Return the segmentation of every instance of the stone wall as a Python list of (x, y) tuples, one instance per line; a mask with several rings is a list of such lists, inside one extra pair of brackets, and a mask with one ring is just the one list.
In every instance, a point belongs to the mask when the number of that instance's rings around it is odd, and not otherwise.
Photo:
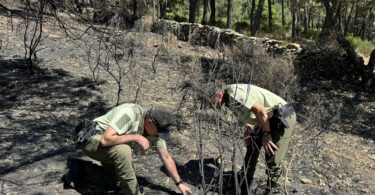
[(168, 32), (174, 34), (178, 39), (183, 41), (187, 41), (194, 45), (199, 45), (208, 46), (213, 48), (217, 48), (220, 44), (227, 45), (233, 45), (240, 42), (259, 43), (263, 44), (268, 50), (277, 53), (290, 52), (295, 53), (299, 53), (302, 49), (299, 44), (293, 43), (285, 43), (281, 41), (265, 38), (249, 37), (229, 29), (221, 29), (217, 27), (211, 26), (192, 23), (181, 22), (181, 23), (175, 21), (163, 20), (158, 20), (153, 23), (151, 31), (157, 33), (163, 34)]

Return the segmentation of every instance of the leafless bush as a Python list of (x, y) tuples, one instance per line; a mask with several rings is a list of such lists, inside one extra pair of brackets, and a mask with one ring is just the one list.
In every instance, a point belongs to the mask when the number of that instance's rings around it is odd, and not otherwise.
[[(188, 82), (190, 86), (184, 86), (185, 89), (191, 87), (193, 92), (193, 97), (199, 97), (205, 90), (201, 87), (204, 82), (215, 80), (221, 80), (228, 84), (239, 83), (254, 84), (270, 90), (291, 102), (294, 102), (299, 89), (298, 78), (295, 73), (291, 56), (274, 56), (267, 52), (261, 45), (253, 44), (239, 44), (232, 46), (224, 46), (218, 58), (204, 58), (200, 61), (194, 63), (203, 63), (191, 67), (198, 67), (201, 65), (203, 73), (203, 78), (199, 77), (190, 77)], [(213, 177), (208, 182), (202, 168), (201, 173), (203, 178), (201, 183), (202, 195), (213, 190), (220, 194), (229, 193), (225, 190), (230, 190), (234, 194), (240, 194), (240, 187), (242, 183), (249, 185), (245, 179), (237, 178), (237, 172), (243, 164), (243, 160), (245, 156), (243, 137), (243, 128), (227, 108), (216, 109), (214, 114), (206, 115), (194, 115), (196, 122), (195, 127), (197, 128), (195, 131), (198, 151), (201, 159), (201, 165), (203, 168), (204, 148), (203, 129), (209, 129), (217, 143), (218, 152), (217, 156), (221, 160), (217, 166)], [(195, 107), (202, 109), (198, 98)], [(224, 173), (223, 169), (230, 169), (234, 172)], [(260, 162), (266, 164), (266, 160), (261, 157)], [(210, 127), (209, 123), (216, 124)], [(228, 182), (232, 185), (226, 186)], [(228, 113), (230, 117), (227, 119)]]
[(87, 59), (94, 81), (98, 83), (99, 77), (99, 71), (102, 70), (106, 73), (116, 82), (117, 88), (117, 97), (115, 105), (118, 105), (120, 101), (120, 95), (123, 89), (123, 77), (128, 75), (135, 66), (133, 59), (133, 46), (135, 45), (129, 44), (127, 48), (124, 42), (124, 38), (121, 36), (109, 36), (106, 34), (99, 34), (97, 42), (95, 42), (88, 46), (87, 53)]
[[(53, 15), (59, 25), (60, 29), (64, 31), (66, 36), (76, 44), (86, 50), (88, 65), (93, 79), (95, 83), (100, 84), (103, 79), (110, 82), (113, 81), (116, 85), (116, 96), (115, 105), (118, 105), (121, 101), (121, 93), (123, 90), (123, 84), (126, 78), (131, 76), (132, 69), (137, 65), (134, 56), (134, 52), (135, 40), (128, 40), (128, 31), (124, 29), (121, 29), (120, 20), (116, 21), (114, 19), (105, 26), (101, 25), (96, 25), (94, 21), (86, 17), (82, 12), (90, 7), (94, 7), (94, 9), (108, 11), (118, 11), (120, 10), (112, 6), (123, 4), (121, 8), (132, 8), (124, 4), (131, 1), (89, 1), (66, 1), (61, 12), (64, 13), (59, 15), (57, 14)], [(137, 89), (136, 92), (136, 97), (140, 92), (143, 82), (143, 81), (136, 82)], [(107, 79), (108, 75), (111, 79)]]
[(43, 19), (47, 6), (47, 2), (44, 0), (38, 1), (36, 5), (34, 1), (29, 0), (25, 0), (24, 3), (26, 15), (25, 14), (24, 22), (25, 28), (23, 38), (24, 47), (25, 51), (24, 58), (27, 63), (27, 66), (30, 73), (34, 72), (33, 71), (33, 65), (37, 58), (37, 52), (41, 49), (37, 49), (37, 48), (42, 39), (43, 27)]
[(275, 93), (289, 101), (293, 101), (293, 100), (299, 89), (298, 82), (298, 78), (295, 72), (291, 56), (274, 56), (269, 54), (261, 45), (253, 44), (238, 44), (233, 46), (224, 46), (221, 56), (217, 59), (203, 59), (203, 70), (206, 74), (205, 79), (206, 81), (213, 80), (220, 80), (226, 83), (244, 83), (257, 85), (267, 89)]

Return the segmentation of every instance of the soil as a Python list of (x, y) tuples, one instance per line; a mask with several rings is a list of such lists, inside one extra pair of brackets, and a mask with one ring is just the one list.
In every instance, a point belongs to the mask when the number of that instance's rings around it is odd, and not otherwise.
[[(67, 172), (66, 162), (68, 158), (79, 158), (84, 155), (74, 147), (72, 131), (79, 118), (92, 118), (101, 114), (115, 105), (117, 98), (117, 83), (104, 71), (99, 72), (97, 82), (94, 81), (87, 58), (87, 52), (90, 45), (95, 45), (95, 35), (89, 32), (79, 40), (70, 39), (53, 20), (47, 20), (43, 31), (44, 37), (39, 47), (44, 49), (38, 52), (38, 59), (32, 75), (25, 68), (22, 24), (19, 18), (13, 17), (13, 32), (10, 24), (10, 18), (0, 13), (0, 126), (0, 194), (70, 194), (91, 193), (64, 187), (61, 177)], [(285, 190), (290, 194), (375, 194), (375, 133), (374, 129), (375, 113), (375, 96), (362, 91), (354, 85), (342, 85), (333, 82), (312, 80), (308, 83), (303, 83), (305, 96), (301, 96), (301, 102), (307, 101), (309, 97), (318, 97), (328, 107), (322, 111), (323, 116), (314, 115), (314, 107), (310, 107), (305, 113), (311, 113), (310, 122), (300, 117), (294, 136), (284, 163)], [(178, 41), (172, 36), (163, 36), (143, 31), (124, 31), (123, 42), (129, 46), (124, 53), (132, 52), (134, 68), (128, 70), (130, 59), (128, 55), (122, 58), (123, 69), (126, 73), (121, 82), (123, 87), (120, 102), (135, 102), (145, 107), (156, 105), (164, 105), (180, 115), (179, 131), (174, 132), (168, 145), (168, 149), (178, 165), (181, 176), (193, 189), (193, 194), (203, 194), (208, 185), (202, 186), (199, 169), (204, 168), (206, 183), (213, 179), (218, 170), (217, 162), (222, 150), (223, 174), (229, 173), (232, 169), (231, 161), (233, 145), (243, 152), (245, 149), (240, 139), (233, 139), (232, 132), (225, 132), (219, 137), (213, 124), (207, 119), (202, 125), (201, 132), (197, 131), (196, 121), (198, 112), (190, 95), (181, 103), (184, 94), (178, 88), (184, 81), (198, 77), (203, 74), (198, 62), (201, 57), (216, 57), (220, 52), (206, 47), (192, 46), (185, 42)], [(173, 182), (167, 175), (155, 150), (151, 150), (145, 154), (134, 154), (134, 163), (138, 179), (145, 192), (152, 194), (174, 194), (179, 193)], [(260, 159), (253, 191), (257, 195), (266, 181), (264, 160)], [(317, 119), (313, 117), (320, 117), (329, 121), (328, 125), (311, 128), (307, 127)], [(197, 149), (196, 138), (200, 132), (203, 140), (202, 153)], [(218, 194), (220, 189), (214, 186), (207, 194)], [(241, 157), (237, 154), (235, 170), (241, 163)], [(84, 28), (78, 21), (70, 21), (78, 28)], [(206, 159), (200, 168), (200, 155)], [(209, 110), (203, 112), (210, 116), (214, 114)]]

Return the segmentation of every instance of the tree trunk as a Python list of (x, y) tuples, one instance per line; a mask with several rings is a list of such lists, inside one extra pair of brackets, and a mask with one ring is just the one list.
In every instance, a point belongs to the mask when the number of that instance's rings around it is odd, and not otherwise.
[(228, 0), (227, 3), (228, 1), (227, 8), (227, 28), (232, 28), (232, 18), (233, 4), (232, 5), (233, 1), (232, 3), (233, 0)]
[(375, 63), (375, 48), (371, 53), (369, 60), (369, 62), (367, 66), (366, 74), (366, 78), (364, 80), (363, 84), (365, 89), (369, 89), (372, 85), (374, 92), (375, 90), (375, 82), (374, 84), (375, 77), (374, 73)]
[(358, 20), (359, 22), (358, 18), (359, 14), (359, 10), (358, 5), (356, 5), (355, 16), (354, 15), (353, 30), (352, 28), (353, 32), (353, 36), (357, 36), (359, 35), (358, 31), (359, 33), (359, 29), (358, 27), (359, 23)]
[(284, 0), (281, 0), (281, 10), (282, 18), (281, 16), (282, 20), (282, 26), (284, 27), (285, 26), (285, 22), (284, 7)]
[(196, 7), (196, 0), (189, 0), (190, 4), (189, 9), (189, 22), (191, 23), (195, 23)]
[(154, 20), (158, 17), (156, 16), (157, 14), (156, 9), (156, 5), (155, 1), (157, 0), (153, 0), (153, 12), (152, 10), (153, 14), (151, 15), (153, 15), (152, 19)]
[(319, 39), (323, 42), (325, 42), (325, 40), (334, 40), (337, 36), (337, 30), (336, 32), (337, 26), (337, 19), (336, 15), (339, 4), (338, 0), (324, 0), (323, 2), (325, 7), (326, 13), (322, 30), (319, 36)]
[(342, 20), (341, 16), (342, 10), (341, 11), (342, 7), (342, 3), (340, 2), (338, 7), (336, 15), (337, 21), (337, 32), (340, 33), (342, 32)]
[(161, 19), (165, 19), (166, 17), (166, 10), (167, 4), (166, 0), (159, 0), (160, 13), (160, 17)]
[[(368, 18), (368, 24), (373, 24), (375, 24), (375, 12), (373, 11), (371, 12), (370, 13), (370, 14)], [(375, 34), (373, 33), (367, 33), (367, 38), (369, 41), (373, 41), (374, 40), (374, 36)], [(370, 31), (368, 32), (373, 32), (375, 31), (374, 26), (374, 25), (371, 26), (372, 25), (369, 25), (368, 29)]]
[(291, 3), (291, 7), (292, 23), (292, 38), (296, 38), (297, 36), (297, 32), (298, 16), (298, 5), (297, 7), (298, 0), (292, 0)]
[(368, 14), (365, 13), (363, 14), (364, 16), (362, 24), (362, 28), (361, 39), (364, 40), (367, 38), (367, 27), (368, 27), (367, 25), (372, 12), (373, 7), (372, 7), (368, 10)]
[(250, 19), (250, 29), (251, 31), (254, 21), (254, 15), (256, 3), (255, 0), (251, 0), (251, 4)]
[(210, 7), (211, 11), (210, 16), (210, 23), (211, 25), (215, 25), (216, 22), (215, 17), (216, 13), (216, 9), (215, 0), (210, 0)]
[(312, 23), (312, 18), (311, 9), (308, 9), (308, 16), (307, 14), (308, 18), (308, 25), (307, 23), (308, 28), (313, 28)]
[(372, 50), (369, 61), (366, 67), (365, 74), (365, 78), (364, 76), (363, 81), (362, 83), (364, 88), (367, 89), (373, 86), (375, 91), (375, 85), (374, 81), (375, 77), (374, 73), (375, 63), (375, 49), (373, 50)]
[(272, 0), (268, 0), (268, 21), (269, 31), (272, 32)]
[(348, 32), (349, 26), (353, 11), (355, 7), (356, 3), (356, 1), (354, 1), (351, 8), (348, 16), (346, 20), (346, 22), (344, 28), (344, 36), (346, 36)]
[(203, 0), (203, 12), (202, 23), (203, 25), (207, 24), (207, 20), (208, 8), (208, 0)]
[(368, 67), (368, 71), (369, 73), (373, 73), (374, 72), (375, 64), (375, 48), (371, 53), (369, 60), (369, 62), (367, 66)]
[(256, 34), (260, 26), (262, 11), (263, 13), (264, 0), (259, 0), (258, 5), (257, 11), (255, 16), (254, 19), (254, 23), (251, 30), (251, 36), (256, 36)]
[(366, 39), (366, 23), (367, 19), (366, 18), (368, 17), (365, 16), (362, 21), (361, 30), (361, 39), (364, 40)]
[(304, 29), (304, 33), (307, 33), (308, 29), (308, 19), (309, 21), (308, 12), (308, 7), (306, 6), (304, 6), (304, 19), (303, 23)]
[(316, 28), (319, 29), (320, 29), (320, 14), (318, 14), (318, 19), (316, 21)]

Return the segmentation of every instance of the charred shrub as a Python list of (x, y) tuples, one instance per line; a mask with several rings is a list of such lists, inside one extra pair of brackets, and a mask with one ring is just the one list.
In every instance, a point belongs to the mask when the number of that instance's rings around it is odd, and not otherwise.
[(206, 61), (204, 68), (210, 77), (209, 79), (218, 79), (228, 83), (245, 83), (257, 85), (267, 89), (275, 93), (288, 100), (293, 99), (298, 90), (298, 83), (294, 68), (292, 61), (292, 57), (287, 54), (283, 55), (273, 55), (267, 52), (261, 45), (252, 43), (240, 43), (235, 45), (224, 47), (221, 59), (214, 61)]

